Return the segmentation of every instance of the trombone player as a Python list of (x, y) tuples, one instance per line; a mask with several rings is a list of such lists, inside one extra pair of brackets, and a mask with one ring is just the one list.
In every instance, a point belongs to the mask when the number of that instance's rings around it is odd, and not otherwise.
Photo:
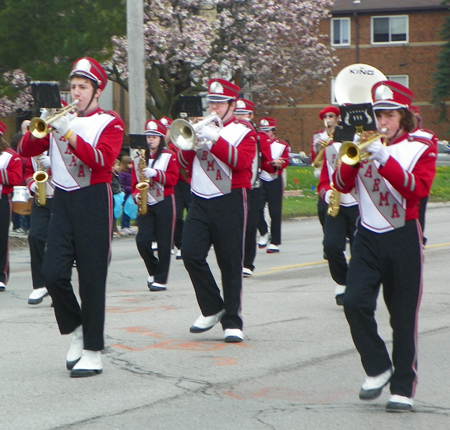
[[(368, 145), (369, 161), (357, 161), (353, 166), (342, 162), (333, 174), (333, 183), (338, 191), (348, 193), (355, 189), (358, 193), (360, 215), (347, 276), (347, 286), (344, 298), (344, 309), (354, 343), (361, 357), (362, 364), (367, 375), (359, 394), (360, 400), (373, 400), (380, 396), (384, 386), (390, 384), (391, 396), (386, 406), (388, 412), (412, 411), (417, 380), (417, 325), (422, 286), (423, 261), (422, 232), (418, 221), (420, 200), (428, 195), (435, 175), (436, 150), (431, 134), (416, 128), (411, 107), (413, 92), (408, 88), (396, 82), (383, 80), (373, 85), (371, 92), (378, 130), (386, 136), (386, 145), (378, 138)], [(383, 295), (389, 313), (393, 336), (392, 358), (378, 333), (375, 313), (377, 297), (383, 283)]]
[[(107, 274), (111, 250), (112, 212), (112, 194), (110, 186), (113, 164), (122, 147), (124, 126), (122, 120), (115, 112), (101, 110), (98, 100), (107, 83), (108, 78), (102, 66), (94, 58), (84, 57), (74, 62), (69, 78), (72, 101), (77, 101), (78, 115), (73, 115), (70, 108), (51, 122), (51, 127), (46, 127), (42, 137), (36, 138), (30, 129), (18, 144), (18, 151), (23, 156), (36, 156), (49, 149), (52, 171), (52, 182), (55, 187), (45, 255), (42, 269), (47, 288), (53, 301), (56, 319), (61, 334), (72, 334), (72, 341), (66, 357), (66, 368), (71, 371), (70, 377), (89, 377), (102, 373), (101, 352), (104, 346), (105, 295)], [(79, 293), (81, 300), (79, 304), (71, 282), (73, 260), (76, 260), (79, 279)], [(44, 110), (41, 117), (45, 124), (49, 124), (48, 112)]]

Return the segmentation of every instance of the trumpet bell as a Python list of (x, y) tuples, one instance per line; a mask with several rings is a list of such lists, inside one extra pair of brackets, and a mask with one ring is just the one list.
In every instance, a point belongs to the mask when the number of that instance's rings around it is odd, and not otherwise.
[(40, 139), (44, 138), (48, 133), (48, 126), (46, 122), (40, 118), (38, 117), (34, 117), (30, 122), (29, 128), (30, 130), (32, 135), (37, 138)]
[(177, 147), (182, 150), (191, 150), (195, 148), (196, 142), (195, 132), (193, 126), (189, 122), (185, 120), (180, 118), (173, 121), (170, 126), (169, 133), (171, 142)]
[(361, 151), (359, 147), (354, 142), (346, 141), (348, 142), (343, 142), (339, 151), (339, 157), (344, 164), (351, 165), (355, 165), (361, 161)]

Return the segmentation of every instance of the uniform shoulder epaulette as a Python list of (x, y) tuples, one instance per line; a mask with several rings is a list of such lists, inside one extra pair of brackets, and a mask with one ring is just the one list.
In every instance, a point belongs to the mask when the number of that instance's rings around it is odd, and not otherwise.
[(256, 131), (253, 125), (248, 121), (235, 118), (234, 123), (239, 124), (241, 124), (252, 130)]
[(122, 120), (121, 119), (121, 118), (117, 112), (113, 111), (110, 111), (102, 110), (98, 113), (103, 114), (108, 114), (112, 116), (116, 119)]
[(420, 129), (416, 130), (412, 131), (414, 132), (409, 133), (408, 140), (411, 141), (417, 141), (422, 143), (430, 147), (435, 147), (437, 144), (437, 138), (433, 132), (428, 130)]

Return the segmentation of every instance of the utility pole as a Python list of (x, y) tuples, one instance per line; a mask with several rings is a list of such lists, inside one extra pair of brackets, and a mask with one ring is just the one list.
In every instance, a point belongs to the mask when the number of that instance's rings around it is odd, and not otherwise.
[(127, 0), (127, 28), (128, 50), (128, 65), (129, 75), (128, 79), (129, 113), (129, 134), (142, 134), (146, 118), (146, 97), (145, 78), (144, 55), (144, 41), (143, 18), (143, 0)]

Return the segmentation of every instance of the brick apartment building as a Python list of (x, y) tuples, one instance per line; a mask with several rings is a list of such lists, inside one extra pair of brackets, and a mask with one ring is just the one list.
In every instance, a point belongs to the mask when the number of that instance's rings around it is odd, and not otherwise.
[[(437, 111), (430, 103), (433, 80), (438, 54), (444, 43), (437, 35), (449, 13), (449, 8), (441, 6), (441, 0), (336, 0), (330, 20), (323, 21), (320, 32), (329, 36), (324, 43), (334, 48), (334, 55), (340, 60), (333, 72), (333, 78), (346, 66), (358, 63), (368, 64), (378, 69), (391, 80), (395, 80), (410, 88), (415, 94), (414, 104), (419, 106), (424, 128), (433, 129), (440, 139), (447, 138), (448, 124), (436, 123)], [(266, 113), (278, 119), (278, 136), (283, 139), (288, 139), (295, 152), (302, 150), (309, 154), (312, 134), (323, 125), (318, 117), (318, 113), (324, 106), (333, 103), (332, 78), (328, 83), (302, 99), (301, 104), (294, 106), (272, 105)]]

